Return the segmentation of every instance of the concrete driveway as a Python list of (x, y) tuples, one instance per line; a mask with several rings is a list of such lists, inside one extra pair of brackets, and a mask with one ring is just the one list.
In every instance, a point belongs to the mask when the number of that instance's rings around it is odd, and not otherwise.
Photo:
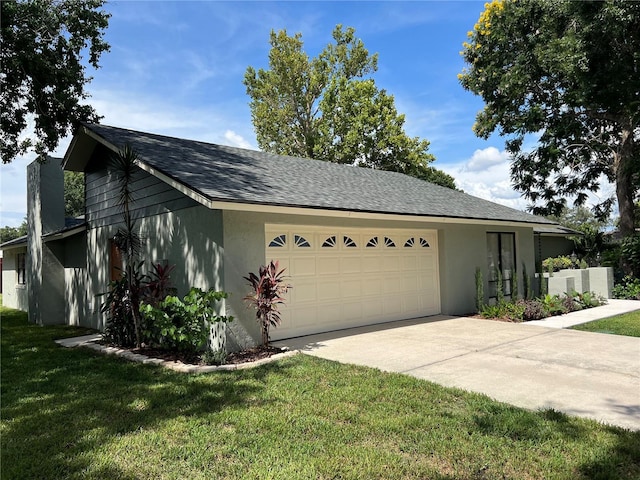
[(497, 400), (533, 410), (551, 408), (573, 415), (581, 416), (640, 431), (640, 338), (559, 329), (470, 318), (436, 316), (421, 319), (359, 328), (274, 342), (316, 357), (377, 368), (384, 371), (399, 372), (447, 386), (483, 393)]

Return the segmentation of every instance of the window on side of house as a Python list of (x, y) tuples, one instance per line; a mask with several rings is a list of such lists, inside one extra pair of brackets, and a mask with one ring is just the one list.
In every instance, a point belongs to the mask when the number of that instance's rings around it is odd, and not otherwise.
[(110, 272), (109, 279), (111, 282), (121, 280), (123, 273), (123, 264), (122, 255), (112, 238), (110, 241), (110, 247), (109, 262)]
[(502, 288), (503, 294), (507, 297), (511, 297), (511, 284), (512, 278), (515, 273), (516, 258), (515, 241), (515, 233), (492, 233), (487, 233), (488, 284), (490, 298), (496, 298), (498, 281), (500, 272), (502, 279)]
[(26, 285), (26, 253), (18, 253), (16, 260), (17, 280), (18, 285)]

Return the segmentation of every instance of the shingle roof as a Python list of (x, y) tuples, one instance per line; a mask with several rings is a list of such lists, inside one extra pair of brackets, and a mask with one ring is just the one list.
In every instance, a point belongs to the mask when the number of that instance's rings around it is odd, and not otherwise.
[(140, 161), (213, 201), (364, 212), (518, 222), (544, 224), (554, 224), (549, 220), (398, 173), (370, 169), (315, 160), (276, 155), (262, 152), (158, 135), (96, 124), (84, 125), (107, 142), (120, 149), (127, 143), (138, 153)]
[(27, 244), (27, 235), (26, 235), (19, 237), (0, 244), (0, 249), (12, 248), (22, 246), (26, 246)]

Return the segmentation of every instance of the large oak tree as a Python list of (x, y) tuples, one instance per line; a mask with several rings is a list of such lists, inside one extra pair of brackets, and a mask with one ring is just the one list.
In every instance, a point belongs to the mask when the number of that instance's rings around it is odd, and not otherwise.
[(247, 68), (244, 81), (249, 96), (253, 122), (260, 148), (271, 153), (297, 156), (400, 172), (455, 189), (453, 178), (429, 165), (436, 159), (428, 151), (429, 141), (415, 137), (409, 137), (404, 130), (405, 116), (397, 113), (393, 96), (378, 88), (370, 75), (377, 70), (377, 54), (370, 55), (361, 40), (355, 37), (355, 30), (338, 25), (333, 32), (333, 42), (328, 44), (317, 57), (311, 58), (304, 52), (301, 33), (289, 36), (285, 30), (270, 33), (269, 70)]
[[(1, 1), (0, 74), (0, 124), (2, 132), (0, 150), (4, 164), (10, 162), (17, 156), (25, 153), (32, 147), (43, 158), (57, 147), (59, 140), (68, 134), (79, 121), (97, 121), (99, 117), (91, 106), (81, 102), (88, 97), (84, 87), (90, 80), (85, 71), (87, 65), (98, 68), (100, 55), (110, 48), (103, 38), (110, 15), (101, 9), (105, 0), (44, 0), (6, 1)], [(35, 123), (35, 138), (30, 138), (27, 134), (31, 115)]]
[[(486, 138), (496, 131), (507, 137), (506, 147), (513, 157), (511, 175), (515, 188), (531, 201), (533, 213), (558, 214), (566, 205), (567, 197), (574, 199), (574, 205), (584, 204), (589, 193), (599, 190), (602, 175), (616, 186), (616, 198), (606, 198), (596, 206), (596, 212), (605, 218), (617, 199), (620, 218), (619, 227), (624, 236), (634, 233), (634, 200), (638, 194), (640, 162), (640, 2), (615, 1), (523, 0), (489, 2), (461, 52), (468, 66), (459, 76), (463, 87), (483, 97), (485, 108), (478, 113), (474, 129), (478, 136)], [(529, 133), (539, 137), (534, 148), (528, 148), (524, 140)]]

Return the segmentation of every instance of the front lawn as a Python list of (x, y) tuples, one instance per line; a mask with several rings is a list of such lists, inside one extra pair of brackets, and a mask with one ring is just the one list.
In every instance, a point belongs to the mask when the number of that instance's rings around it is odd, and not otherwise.
[(640, 337), (640, 310), (633, 312), (590, 322), (572, 327), (574, 329), (578, 330), (621, 335)]
[(24, 313), (1, 309), (2, 370), (1, 383), (1, 475), (3, 479), (228, 479), (479, 479), (631, 479), (640, 477), (640, 434), (549, 411), (530, 412), (493, 401), (484, 396), (446, 388), (406, 376), (340, 364), (300, 355), (250, 370), (188, 375), (101, 355), (87, 349), (65, 349), (54, 344), (53, 339), (80, 334), (71, 327), (39, 327), (27, 324)]

